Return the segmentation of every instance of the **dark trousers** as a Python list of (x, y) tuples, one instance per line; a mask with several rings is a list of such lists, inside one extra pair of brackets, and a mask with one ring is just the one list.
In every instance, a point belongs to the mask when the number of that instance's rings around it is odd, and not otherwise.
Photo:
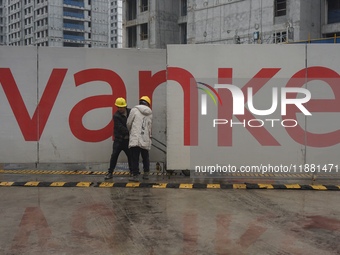
[(131, 160), (131, 167), (132, 173), (133, 175), (137, 175), (140, 173), (139, 170), (139, 157), (141, 154), (143, 163), (143, 168), (144, 172), (149, 172), (150, 169), (149, 152), (148, 150), (140, 148), (141, 147), (132, 147), (130, 148)]
[(120, 151), (124, 151), (126, 155), (128, 160), (129, 169), (131, 172), (131, 160), (130, 151), (128, 147), (129, 141), (128, 139), (123, 139), (125, 140), (117, 141), (115, 140), (113, 144), (113, 147), (111, 156), (110, 161), (110, 165), (108, 171), (112, 173), (114, 170), (116, 166), (119, 155), (122, 152)]

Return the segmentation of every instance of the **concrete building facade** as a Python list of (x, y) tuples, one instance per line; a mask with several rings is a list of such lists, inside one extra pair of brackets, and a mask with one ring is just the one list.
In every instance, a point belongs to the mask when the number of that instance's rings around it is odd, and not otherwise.
[(340, 5), (338, 0), (312, 0), (308, 1), (304, 0), (297, 1), (285, 0), (230, 0), (208, 1), (188, 1), (188, 43), (215, 43), (221, 41), (224, 43), (278, 43), (307, 41), (313, 39), (331, 37), (340, 32)]
[(122, 48), (123, 35), (122, 32), (122, 11), (123, 13), (122, 4), (122, 0), (111, 0), (110, 3), (110, 29), (109, 34), (110, 32), (110, 44), (111, 42), (110, 48)]
[(174, 1), (137, 0), (124, 0), (123, 27), (125, 41), (123, 43), (123, 47), (152, 48), (165, 48), (167, 44), (264, 44), (306, 41), (319, 38), (335, 37), (340, 35), (340, 0), (302, 0), (298, 1), (288, 0), (181, 0)]
[(180, 42), (179, 19), (179, 13), (180, 3), (178, 0), (170, 1), (161, 0), (163, 1), (147, 0), (127, 0), (123, 2), (123, 47), (130, 48), (166, 48), (166, 44), (175, 44)]
[(117, 15), (118, 9), (121, 13), (121, 1), (94, 0), (10, 0), (6, 1), (0, 1), (0, 40), (3, 35), (1, 43), (7, 45), (24, 45), (68, 47), (108, 47), (117, 48), (121, 46), (121, 32), (117, 32), (121, 24), (121, 15)]
[(4, 5), (5, 1), (4, 0), (0, 0), (0, 45), (4, 45), (5, 43), (5, 37), (6, 39), (5, 34), (6, 30), (4, 29), (6, 28), (5, 25), (5, 10)]
[(340, 37), (340, 0), (210, 0), (175, 0), (171, 1), (161, 0), (50, 0), (0, 0), (0, 45), (19, 45), (87, 47), (130, 48), (166, 48), (166, 44), (252, 44), (281, 43), (305, 41), (321, 38)]

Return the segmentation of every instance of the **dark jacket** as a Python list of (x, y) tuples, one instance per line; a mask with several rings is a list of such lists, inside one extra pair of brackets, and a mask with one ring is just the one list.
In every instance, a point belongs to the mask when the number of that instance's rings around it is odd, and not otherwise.
[(127, 108), (127, 116), (122, 115), (118, 110), (113, 116), (114, 126), (114, 133), (113, 131), (115, 141), (121, 141), (125, 138), (128, 139), (129, 133), (126, 123), (127, 123), (127, 117), (129, 116), (131, 108)]

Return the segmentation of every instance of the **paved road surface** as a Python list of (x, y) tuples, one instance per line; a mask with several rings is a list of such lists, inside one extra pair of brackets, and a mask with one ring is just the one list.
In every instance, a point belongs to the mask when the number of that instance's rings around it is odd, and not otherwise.
[[(272, 190), (200, 189), (115, 188), (93, 187), (0, 187), (0, 255), (25, 254), (29, 255), (44, 254), (68, 255), (99, 254), (145, 255), (164, 254), (185, 255), (190, 254), (274, 254), (340, 254), (340, 191)], [(37, 177), (33, 175), (0, 175), (0, 181), (46, 180), (50, 182), (52, 177)], [(103, 181), (102, 177), (81, 176), (53, 176), (53, 182), (57, 179), (76, 181), (89, 180)], [(243, 180), (232, 180), (237, 183)], [(155, 181), (169, 181), (163, 179)]]

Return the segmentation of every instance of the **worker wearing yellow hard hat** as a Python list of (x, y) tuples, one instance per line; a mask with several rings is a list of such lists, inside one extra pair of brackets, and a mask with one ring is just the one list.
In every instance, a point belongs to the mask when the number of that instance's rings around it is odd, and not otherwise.
[(143, 102), (147, 102), (149, 107), (151, 106), (151, 101), (149, 97), (147, 96), (142, 96), (140, 99), (140, 104), (143, 104)]
[(120, 97), (116, 99), (115, 104), (117, 107), (122, 108), (127, 107), (127, 104), (125, 99), (121, 97)]
[(113, 116), (114, 127), (113, 131), (114, 135), (114, 139), (111, 157), (110, 159), (110, 163), (107, 175), (106, 174), (105, 179), (111, 179), (113, 176), (113, 172), (116, 166), (119, 154), (120, 154), (122, 150), (126, 154), (130, 170), (130, 163), (131, 159), (128, 145), (129, 143), (129, 131), (126, 124), (131, 109), (127, 108), (126, 100), (122, 97), (118, 97), (115, 101), (115, 106), (117, 106), (117, 110)]
[(129, 146), (131, 158), (131, 172), (133, 176), (131, 181), (139, 181), (139, 156), (142, 155), (143, 168), (144, 172), (143, 179), (148, 179), (150, 163), (149, 158), (149, 151), (151, 148), (151, 136), (152, 118), (151, 101), (148, 96), (142, 96), (139, 101), (139, 105), (132, 108), (129, 116), (127, 120), (127, 126), (130, 134), (129, 141)]

